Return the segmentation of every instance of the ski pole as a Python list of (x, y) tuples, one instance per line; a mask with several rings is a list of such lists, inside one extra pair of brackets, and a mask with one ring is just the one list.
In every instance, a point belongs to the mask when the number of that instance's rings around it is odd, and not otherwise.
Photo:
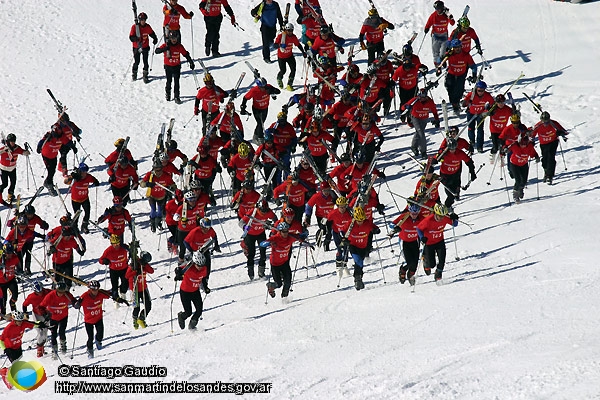
[(152, 70), (154, 55), (156, 46), (154, 43), (152, 50), (151, 60), (150, 62), (149, 71), (153, 71)]
[(455, 250), (455, 260), (457, 261), (461, 260), (460, 259), (458, 255), (456, 239), (455, 232), (455, 228), (456, 227), (452, 226), (453, 239)]
[(82, 311), (78, 310), (76, 326), (74, 336), (72, 348), (72, 352), (70, 358), (71, 359), (73, 359), (73, 355), (75, 347), (75, 343), (78, 330), (79, 326), (79, 319)]
[(416, 53), (416, 55), (418, 55), (421, 49), (425, 39), (426, 35), (426, 33), (423, 37), (423, 38)]
[(400, 252), (399, 250), (398, 258), (396, 264), (397, 267), (400, 262), (400, 261), (403, 257), (402, 242), (400, 238), (399, 237), (398, 243), (399, 241)]
[[(508, 199), (509, 206), (511, 206), (512, 203), (510, 199), (510, 195), (508, 187), (507, 179), (504, 179), (505, 183), (506, 191)], [(506, 171), (505, 173), (504, 168), (502, 168), (501, 171), (501, 178), (502, 180), (502, 176), (506, 177)]]
[(194, 57), (194, 53), (195, 55), (194, 48), (194, 36), (193, 21), (193, 17), (191, 20), (190, 18), (191, 36), (191, 43), (192, 41), (191, 50), (191, 54), (192, 60)]
[(495, 158), (492, 170), (489, 178), (487, 182), (486, 183), (487, 185), (491, 185), (491, 179), (495, 170), (498, 160), (501, 156), (499, 155), (496, 157)]
[(175, 332), (174, 331), (173, 326), (173, 303), (175, 296), (177, 288), (177, 281), (175, 281), (174, 289), (170, 305), (170, 317), (171, 333)]
[(559, 141), (560, 151), (564, 167), (564, 170), (567, 171), (567, 167), (563, 151), (562, 144), (558, 138), (557, 140)]
[(183, 128), (186, 128), (192, 120), (195, 116), (196, 118), (196, 115), (192, 115), (192, 116), (183, 126)]
[(376, 247), (376, 248), (378, 255), (380, 263), (380, 266), (383, 278), (384, 284), (388, 283), (386, 281), (386, 280), (384, 272), (384, 268), (383, 263), (381, 256), (379, 246), (379, 242), (378, 244)]
[[(467, 190), (472, 182), (472, 181), (471, 177), (465, 186), (462, 186), (462, 190)], [(484, 162), (483, 164), (481, 164), (475, 174), (477, 175), (481, 169), (482, 169), (485, 164)]]
[(313, 263), (313, 268), (315, 269), (317, 276), (320, 276), (316, 265), (316, 261), (314, 255), (313, 249), (309, 247), (307, 248), (310, 249), (310, 252)]
[(290, 292), (294, 291), (293, 290), (292, 288), (294, 281), (299, 259), (301, 246), (298, 246), (298, 253), (296, 257), (296, 261), (295, 266), (292, 277), (290, 288)]
[(131, 60), (126, 71), (122, 80), (120, 84), (122, 86), (127, 76), (127, 75), (131, 69), (132, 65), (134, 61), (134, 57), (132, 56)]
[(536, 184), (537, 200), (539, 200), (540, 199), (539, 194), (539, 162), (536, 162)]

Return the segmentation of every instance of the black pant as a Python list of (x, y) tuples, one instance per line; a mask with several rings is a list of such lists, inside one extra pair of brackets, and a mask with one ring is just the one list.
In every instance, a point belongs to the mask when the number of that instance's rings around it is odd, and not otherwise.
[(18, 255), (21, 264), (17, 267), (17, 271), (21, 272), (24, 268), (25, 271), (30, 271), (31, 261), (31, 252), (33, 248), (33, 241), (28, 241), (30, 242), (25, 242), (22, 248), (21, 252), (17, 252), (17, 257)]
[(68, 316), (65, 316), (62, 320), (56, 321), (58, 320), (50, 320), (49, 328), (51, 332), (51, 343), (53, 347), (59, 345), (57, 340), (59, 337), (62, 341), (66, 341), (66, 328), (68, 321)]
[(257, 245), (259, 249), (259, 268), (266, 266), (266, 248), (258, 246), (261, 242), (266, 240), (266, 235), (264, 231), (261, 234), (255, 235), (247, 234), (244, 238), (244, 242), (247, 248), (248, 255), (247, 260), (248, 275), (252, 277), (254, 276), (254, 260), (256, 252)]
[(466, 71), (463, 75), (457, 76), (449, 74), (446, 75), (445, 84), (448, 94), (449, 98), (449, 102), (453, 105), (458, 105), (462, 98), (464, 91), (465, 82), (466, 76)]
[[(150, 311), (151, 311), (152, 303), (150, 295), (147, 288), (143, 291), (138, 291), (135, 296), (136, 297), (135, 306), (133, 309), (132, 315), (134, 319), (138, 319), (145, 320)], [(144, 311), (140, 312), (140, 308), (141, 303), (144, 303)]]
[(170, 96), (171, 92), (172, 83), (173, 81), (173, 86), (174, 98), (178, 98), (180, 95), (180, 82), (181, 64), (175, 66), (171, 66), (165, 65), (166, 83), (165, 90), (166, 94)]
[(0, 284), (0, 289), (2, 294), (1, 311), (2, 315), (6, 314), (6, 305), (8, 297), (8, 289), (11, 293), (10, 305), (11, 311), (16, 311), (16, 303), (18, 296), (18, 287), (17, 282), (14, 277), (11, 281), (4, 283)]
[(291, 86), (294, 80), (296, 72), (296, 60), (293, 56), (286, 58), (278, 58), (279, 71), (277, 75), (277, 80), (283, 80), (284, 75), (287, 70), (286, 66), (289, 64), (290, 72), (287, 83)]
[[(192, 320), (198, 321), (202, 314), (203, 310), (203, 303), (201, 294), (199, 290), (192, 292), (187, 292), (180, 289), (180, 297), (184, 311), (183, 310), (183, 314), (184, 320), (191, 316)], [(196, 310), (192, 313), (192, 304)]]
[(442, 179), (442, 183), (444, 184), (447, 197), (444, 203), (447, 207), (451, 207), (455, 200), (459, 199), (460, 192), (461, 178), (461, 170), (451, 175), (441, 174)]
[(402, 249), (406, 263), (407, 269), (413, 273), (417, 272), (416, 271), (419, 260), (419, 242), (420, 241), (416, 240), (411, 242), (402, 241)]
[(72, 149), (70, 145), (64, 145), (64, 144), (60, 147), (59, 151), (60, 155), (59, 162), (62, 169), (64, 175), (66, 176), (68, 170), (67, 163), (67, 156), (69, 152)]
[(558, 139), (550, 143), (541, 145), (540, 145), (542, 156), (541, 160), (542, 164), (545, 174), (548, 178), (553, 178), (555, 174), (556, 162), (555, 156), (559, 143)]
[(45, 165), (47, 170), (47, 176), (44, 181), (44, 185), (46, 185), (53, 186), (54, 184), (53, 178), (56, 171), (57, 163), (57, 158), (55, 158), (51, 159), (44, 156), (42, 156)]
[(83, 209), (84, 215), (82, 221), (82, 226), (86, 226), (87, 227), (89, 223), (90, 213), (90, 209), (91, 207), (89, 197), (82, 202), (78, 202), (72, 201), (73, 212), (76, 213), (81, 208)]
[(94, 327), (96, 331), (95, 339), (99, 342), (103, 341), (104, 335), (104, 330), (103, 319), (100, 319), (97, 323), (93, 324), (85, 322), (85, 328), (88, 336), (87, 343), (87, 348), (92, 350), (94, 341)]
[(184, 241), (185, 238), (189, 232), (190, 231), (183, 231), (178, 229), (177, 232), (177, 243), (179, 247), (179, 252), (178, 256), (180, 259), (184, 259), (187, 250), (185, 246)]
[(130, 191), (131, 187), (129, 183), (126, 186), (122, 188), (118, 188), (112, 185), (111, 184), (111, 189), (113, 196), (118, 196), (122, 198), (124, 208), (128, 204), (131, 199), (131, 195)]
[(277, 29), (275, 25), (275, 27), (268, 27), (263, 24), (260, 28), (262, 40), (262, 54), (264, 60), (270, 60), (270, 48), (273, 43), (277, 33)]
[(212, 48), (213, 56), (219, 49), (220, 29), (223, 18), (222, 13), (217, 16), (204, 16), (205, 25), (206, 25), (205, 47)]
[[(467, 111), (466, 116), (466, 120), (471, 121), (468, 126), (468, 133), (469, 141), (474, 144), (478, 150), (483, 148), (484, 140), (484, 124), (479, 122), (482, 120), (482, 115), (478, 113), (474, 119), (474, 115)], [(476, 127), (478, 124), (477, 133), (475, 133)]]
[[(424, 268), (429, 268), (433, 269), (437, 266), (437, 269), (441, 271), (444, 269), (445, 262), (446, 256), (446, 252), (445, 241), (444, 240), (432, 245), (426, 245), (424, 249)], [(437, 265), (436, 264), (436, 255), (437, 257)]]
[(288, 295), (291, 285), (292, 274), (289, 262), (289, 260), (282, 265), (276, 266), (271, 265), (271, 271), (273, 279), (276, 284), (278, 288), (283, 286), (282, 293), (282, 297), (286, 297)]
[(20, 346), (18, 349), (5, 348), (4, 353), (7, 357), (11, 363), (12, 363), (20, 358), (21, 358), (22, 354), (23, 354), (22, 349)]
[[(149, 67), (148, 58), (150, 48), (148, 46), (147, 48), (143, 48), (141, 53), (139, 52), (137, 48), (133, 48), (134, 62), (132, 69), (132, 73), (137, 73), (139, 64), (140, 62), (140, 58), (144, 59), (143, 60), (143, 69), (144, 71), (148, 71)], [(141, 55), (142, 57), (139, 56)]]
[[(14, 170), (10, 171), (1, 170), (1, 178), (0, 193), (2, 193), (8, 186), (8, 193), (12, 195), (14, 192), (15, 187), (16, 183), (16, 167)], [(9, 183), (9, 179), (10, 181), (10, 186)]]
[(382, 41), (378, 43), (367, 43), (368, 65), (372, 64), (375, 59), (375, 58), (379, 57), (384, 53), (385, 49), (384, 42)]
[(500, 139), (499, 138), (500, 133), (491, 133), (491, 137), (492, 145), (491, 154), (496, 154), (501, 146), (502, 144)]
[(260, 139), (261, 143), (264, 137), (264, 126), (266, 119), (268, 115), (268, 108), (264, 109), (258, 109), (252, 106), (252, 112), (255, 120), (257, 124), (254, 131), (254, 135), (253, 139), (255, 140)]
[(119, 292), (124, 294), (127, 293), (128, 287), (128, 281), (125, 276), (127, 271), (127, 268), (121, 270), (117, 270), (109, 269), (109, 273), (111, 284), (111, 293), (113, 297), (119, 296)]
[(512, 163), (512, 171), (515, 182), (514, 185), (513, 190), (520, 192), (522, 192), (527, 183), (528, 177), (529, 168), (529, 164), (527, 163), (522, 166), (518, 166)]
[[(72, 257), (71, 259), (65, 262), (66, 263), (59, 264), (53, 263), (55, 270), (67, 276), (73, 277), (73, 262)], [(68, 290), (70, 290), (72, 283), (71, 279), (68, 279), (58, 275), (56, 277), (56, 281), (65, 281), (65, 282), (67, 286)]]
[(321, 222), (322, 218), (320, 218), (316, 217), (319, 228), (323, 233), (323, 243), (328, 245), (331, 241), (332, 237), (332, 229), (333, 221), (329, 221), (329, 220), (324, 224)]
[[(414, 87), (409, 89), (404, 89), (400, 87), (399, 86), (399, 91), (400, 105), (404, 105), (405, 104), (414, 97), (416, 96), (417, 88), (417, 86)], [(409, 118), (410, 118), (410, 112), (404, 115), (406, 116), (402, 119)]]

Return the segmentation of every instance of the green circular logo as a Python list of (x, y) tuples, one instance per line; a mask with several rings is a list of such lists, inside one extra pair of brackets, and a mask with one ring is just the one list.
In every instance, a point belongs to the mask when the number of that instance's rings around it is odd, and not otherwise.
[(45, 371), (41, 363), (37, 361), (31, 361), (27, 362), (23, 361), (15, 361), (9, 369), (7, 375), (7, 380), (16, 388), (22, 391), (28, 392), (36, 389), (44, 383), (47, 379)]

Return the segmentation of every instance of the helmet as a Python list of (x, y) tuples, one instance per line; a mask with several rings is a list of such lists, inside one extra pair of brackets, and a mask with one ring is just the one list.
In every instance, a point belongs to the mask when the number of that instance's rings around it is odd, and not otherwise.
[(24, 213), (27, 214), (35, 214), (35, 208), (31, 205), (26, 205), (23, 210)]
[(259, 78), (255, 79), (255, 84), (260, 87), (265, 86), (266, 86), (267, 82), (265, 78)]
[(452, 126), (451, 128), (450, 126), (447, 137), (449, 138), (453, 138), (455, 139), (458, 135), (459, 131), (458, 126)]
[(16, 220), (16, 224), (21, 226), (25, 226), (28, 225), (28, 220), (25, 215), (19, 215)]
[(254, 185), (253, 181), (251, 180), (246, 180), (242, 182), (242, 188), (253, 189)]
[(96, 290), (100, 289), (100, 283), (96, 280), (92, 280), (88, 282), (88, 285), (87, 285), (89, 289)]
[(299, 175), (299, 174), (298, 170), (296, 170), (289, 176), (291, 176), (291, 180), (294, 181), (298, 181), (300, 180)]
[(12, 133), (11, 133), (6, 136), (6, 142), (15, 142), (16, 140), (16, 135)]
[(329, 63), (329, 58), (326, 56), (325, 55), (321, 55), (320, 57), (319, 55), (317, 59), (318, 63), (318, 64), (323, 65), (323, 66)]
[(170, 32), (169, 30), (169, 39), (174, 39), (178, 40), (179, 38), (179, 31), (175, 30), (171, 30)]
[(346, 197), (342, 196), (341, 196), (336, 199), (336, 205), (339, 206), (347, 206), (348, 204), (348, 199)]
[(349, 68), (349, 72), (352, 73), (358, 73), (359, 71), (359, 66), (355, 64), (351, 64)]
[(235, 104), (231, 101), (230, 101), (226, 104), (225, 108), (225, 111), (228, 113), (232, 114), (235, 110)]
[(461, 40), (457, 39), (452, 39), (450, 42), (450, 47), (455, 48), (460, 48), (462, 47), (462, 43)]
[(411, 202), (410, 204), (409, 202), (408, 209), (409, 213), (416, 213), (420, 212), (421, 206), (418, 204)]
[(427, 96), (427, 89), (423, 88), (422, 87), (419, 91), (418, 96), (421, 98), (426, 98)]
[(146, 251), (141, 251), (140, 254), (140, 259), (142, 263), (148, 263), (152, 261), (152, 257), (150, 253)]
[(208, 72), (206, 73), (205, 74), (203, 80), (206, 83), (214, 83), (214, 79), (212, 75)]
[(206, 259), (204, 255), (201, 251), (195, 251), (192, 257), (192, 261), (197, 265), (201, 266), (206, 265)]
[(550, 115), (547, 111), (543, 111), (540, 116), (540, 120), (544, 122), (546, 122), (550, 121)]
[(372, 64), (367, 67), (366, 72), (368, 75), (372, 75), (376, 73), (377, 69), (375, 65), (373, 64)]
[(368, 12), (368, 15), (371, 16), (378, 16), (378, 12), (375, 8), (371, 8)]
[(238, 154), (242, 157), (247, 157), (249, 154), (250, 150), (249, 145), (243, 142), (239, 144), (238, 149)]
[(363, 208), (361, 207), (355, 207), (353, 211), (353, 217), (356, 221), (361, 222), (365, 220), (366, 218), (365, 212)]
[(445, 9), (445, 5), (443, 1), (437, 0), (439, 1), (435, 1), (433, 5), (435, 10), (442, 11)]
[(275, 139), (273, 138), (275, 130), (272, 128), (267, 128), (264, 133), (264, 138), (265, 142), (271, 142)]
[(468, 17), (465, 16), (460, 18), (459, 19), (457, 22), (458, 26), (462, 28), (467, 29), (470, 27), (470, 22), (468, 18)]
[(364, 152), (362, 151), (360, 151), (355, 154), (354, 159), (355, 163), (364, 163), (366, 160), (366, 156)]
[(282, 111), (277, 114), (277, 120), (280, 121), (286, 121), (287, 117), (287, 112), (283, 111)]
[(59, 113), (59, 119), (61, 119), (65, 121), (70, 121), (70, 119), (69, 115), (65, 112), (64, 111), (61, 113)]
[(404, 57), (408, 57), (412, 56), (413, 52), (413, 49), (410, 43), (406, 43), (402, 48), (402, 55), (406, 56)]
[(457, 140), (453, 138), (449, 138), (448, 140), (447, 138), (447, 146), (449, 150), (455, 150), (457, 147)]
[(283, 217), (294, 217), (295, 215), (295, 213), (293, 209), (289, 207), (287, 207), (282, 210)]
[(113, 205), (117, 206), (122, 205), (123, 201), (121, 197), (119, 196), (114, 196), (113, 199)]
[(361, 123), (364, 124), (370, 124), (371, 122), (371, 116), (367, 114), (364, 114), (361, 119)]
[(81, 162), (78, 167), (78, 170), (82, 172), (88, 172), (89, 170), (89, 166), (83, 162)]
[(327, 25), (322, 25), (320, 28), (320, 33), (323, 34), (330, 34), (331, 32), (331, 28)]
[(439, 216), (444, 216), (448, 214), (448, 209), (445, 204), (436, 203), (433, 208), (434, 213)]
[(321, 107), (317, 106), (318, 107), (315, 107), (314, 113), (313, 115), (314, 119), (321, 120), (323, 117), (323, 110)]
[(186, 192), (185, 191), (184, 198), (187, 201), (194, 201), (196, 200), (196, 196), (194, 192), (191, 190)]
[(62, 216), (59, 221), (61, 226), (65, 226), (70, 224), (71, 222), (70, 215), (65, 215), (67, 216)]
[(117, 139), (114, 143), (114, 146), (117, 147), (121, 147), (125, 143), (125, 139), (121, 138)]
[(520, 116), (517, 114), (512, 114), (510, 118), (510, 122), (513, 123), (520, 123)]
[(56, 290), (60, 292), (63, 292), (67, 291), (67, 285), (65, 281), (58, 281), (56, 284)]
[(32, 283), (33, 289), (34, 292), (37, 293), (41, 292), (43, 289), (44, 288), (43, 283), (37, 280)]
[(63, 226), (62, 229), (62, 235), (65, 236), (74, 236), (74, 230), (72, 227), (68, 226)]
[(351, 162), (351, 158), (349, 153), (343, 153), (340, 157), (340, 161), (343, 162)]
[(160, 160), (158, 159), (154, 159), (152, 167), (152, 169), (163, 169), (163, 166)]
[(485, 89), (487, 88), (487, 84), (484, 81), (480, 80), (476, 83), (475, 87), (478, 89)]
[(161, 152), (163, 153), (160, 153), (159, 157), (160, 161), (168, 161), (170, 160), (169, 155), (165, 152)]
[(146, 13), (145, 12), (141, 12), (138, 16), (138, 19), (141, 20), (147, 20), (148, 17)]
[(211, 220), (208, 218), (204, 217), (199, 220), (198, 225), (203, 228), (210, 228), (211, 226)]
[(14, 252), (14, 246), (9, 242), (5, 242), (3, 246), (3, 250), (5, 253), (9, 253), (9, 254)]
[(315, 108), (315, 106), (314, 104), (309, 102), (310, 103), (306, 103), (304, 107), (305, 107), (305, 112), (309, 113), (313, 113)]
[(109, 238), (110, 243), (113, 244), (120, 244), (121, 240), (119, 235), (113, 234), (111, 234)]
[(284, 28), (285, 30), (289, 32), (293, 32), (294, 28), (294, 25), (291, 23), (287, 23)]
[(280, 231), (288, 231), (290, 229), (290, 225), (288, 223), (284, 222), (280, 222), (277, 226), (277, 230)]
[(117, 163), (122, 164), (120, 165), (125, 165), (129, 163), (129, 162), (128, 158), (124, 155), (122, 155), (117, 159)]
[(24, 319), (24, 313), (16, 310), (11, 312), (11, 316), (13, 321), (23, 321)]
[(507, 101), (506, 100), (506, 96), (505, 98), (504, 94), (499, 94), (495, 97), (495, 101), (498, 103)]
[(203, 188), (199, 180), (194, 179), (190, 181), (189, 187), (191, 190), (195, 190)]

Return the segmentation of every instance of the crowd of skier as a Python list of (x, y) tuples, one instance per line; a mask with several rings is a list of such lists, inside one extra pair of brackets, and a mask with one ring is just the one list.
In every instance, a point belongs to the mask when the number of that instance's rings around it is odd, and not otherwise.
[[(441, 285), (446, 257), (445, 228), (460, 223), (453, 207), (478, 174), (472, 156), (490, 147), (490, 161), (514, 178), (512, 197), (519, 204), (529, 178), (529, 161), (542, 162), (545, 183), (553, 184), (560, 136), (566, 141), (567, 131), (528, 96), (540, 114), (540, 121), (527, 128), (509, 91), (492, 94), (481, 73), (488, 66), (479, 37), (470, 24), (467, 6), (457, 21), (442, 1), (437, 1), (421, 33), (412, 35), (404, 44), (392, 43), (399, 51), (387, 50), (383, 39), (395, 25), (381, 16), (373, 2), (359, 31), (356, 49), (334, 33), (333, 25), (326, 22), (318, 0), (296, 0), (294, 6), (302, 33), (296, 36), (294, 23), (289, 22), (290, 3), (283, 12), (276, 1), (264, 0), (249, 12), (260, 24), (263, 62), (270, 63), (275, 48), (279, 69), (275, 87), (248, 62), (255, 83), (235, 107), (242, 75), (233, 89), (223, 90), (201, 60), (203, 85), (197, 92), (192, 114), (201, 118), (202, 134), (195, 149), (181, 149), (172, 137), (173, 120), (160, 131), (150, 170), (143, 170), (130, 151), (129, 137), (116, 139), (114, 152), (105, 157), (106, 177), (91, 175), (80, 129), (70, 118), (64, 106), (49, 91), (58, 111), (58, 119), (33, 150), (27, 143), (18, 146), (16, 134), (7, 134), (0, 149), (0, 202), (15, 211), (0, 251), (1, 314), (10, 322), (1, 330), (0, 345), (11, 362), (21, 358), (23, 331), (37, 328), (37, 357), (43, 357), (49, 328), (53, 358), (67, 352), (66, 331), (70, 306), (83, 312), (89, 358), (103, 346), (103, 300), (112, 299), (117, 306), (131, 303), (134, 329), (144, 328), (153, 303), (146, 279), (154, 272), (151, 253), (142, 250), (136, 236), (136, 224), (127, 208), (134, 193), (142, 191), (149, 204), (148, 224), (153, 234), (167, 234), (166, 246), (178, 263), (174, 273), (183, 310), (175, 317), (181, 329), (196, 329), (203, 310), (203, 292), (208, 295), (213, 253), (221, 253), (220, 241), (231, 245), (236, 234), (222, 229), (227, 206), (237, 217), (248, 280), (266, 279), (267, 295), (288, 298), (295, 273), (290, 264), (294, 250), (313, 256), (334, 257), (339, 281), (352, 274), (356, 290), (364, 289), (363, 275), (368, 256), (380, 250), (373, 237), (385, 230), (391, 238), (398, 236), (404, 260), (398, 271), (399, 283), (414, 285), (418, 264)], [(175, 0), (165, 0), (162, 35), (157, 35), (133, 1), (135, 21), (128, 34), (133, 47), (132, 81), (136, 81), (140, 62), (143, 82), (150, 83), (148, 60), (152, 42), (154, 54), (163, 54), (166, 79), (165, 100), (180, 103), (181, 58), (185, 59), (196, 77), (196, 63), (182, 44), (180, 21), (195, 16)], [(412, 193), (406, 193), (404, 207), (381, 204), (375, 182), (387, 184), (385, 172), (376, 168), (386, 137), (381, 120), (396, 118), (414, 132), (409, 155), (423, 172)], [(109, 243), (97, 262), (108, 269), (107, 291), (98, 280), (82, 281), (74, 270), (74, 253), (86, 255), (86, 235), (96, 232), (104, 236)], [(234, 27), (242, 30), (227, 0), (212, 0), (198, 5), (206, 24), (205, 56), (218, 58), (223, 9)], [(15, 191), (18, 159), (27, 157), (25, 168), (32, 168), (28, 158), (42, 156), (47, 173), (43, 184), (24, 206)], [(65, 213), (54, 227), (37, 215), (33, 204), (44, 188), (63, 202)], [(95, 222), (91, 217), (90, 188), (109, 183), (113, 201)], [(451, 111), (466, 120), (463, 126), (448, 126), (446, 103), (436, 105), (430, 93), (443, 78)], [(418, 34), (431, 37), (433, 69), (423, 64), (414, 49)], [(270, 120), (270, 102), (285, 89), (294, 93)], [(302, 87), (296, 84), (296, 57), (301, 57), (307, 74)], [(71, 197), (70, 210), (53, 179), (58, 172)], [(256, 123), (250, 138), (241, 116), (252, 115)], [(443, 119), (443, 140), (438, 149), (432, 148), (432, 137), (438, 134)], [(77, 297), (71, 293), (73, 282), (89, 289)], [(19, 285), (31, 292), (18, 308)], [(36, 239), (43, 243), (44, 255), (32, 250)], [(78, 161), (69, 168), (66, 156), (72, 151)], [(367, 63), (356, 63), (355, 57), (364, 50)], [(375, 225), (375, 212), (384, 217), (384, 226)], [(468, 170), (468, 182), (463, 183), (463, 163)], [(388, 225), (386, 212), (396, 214)], [(534, 148), (538, 141), (542, 157)], [(482, 62), (473, 61), (472, 51)]]

